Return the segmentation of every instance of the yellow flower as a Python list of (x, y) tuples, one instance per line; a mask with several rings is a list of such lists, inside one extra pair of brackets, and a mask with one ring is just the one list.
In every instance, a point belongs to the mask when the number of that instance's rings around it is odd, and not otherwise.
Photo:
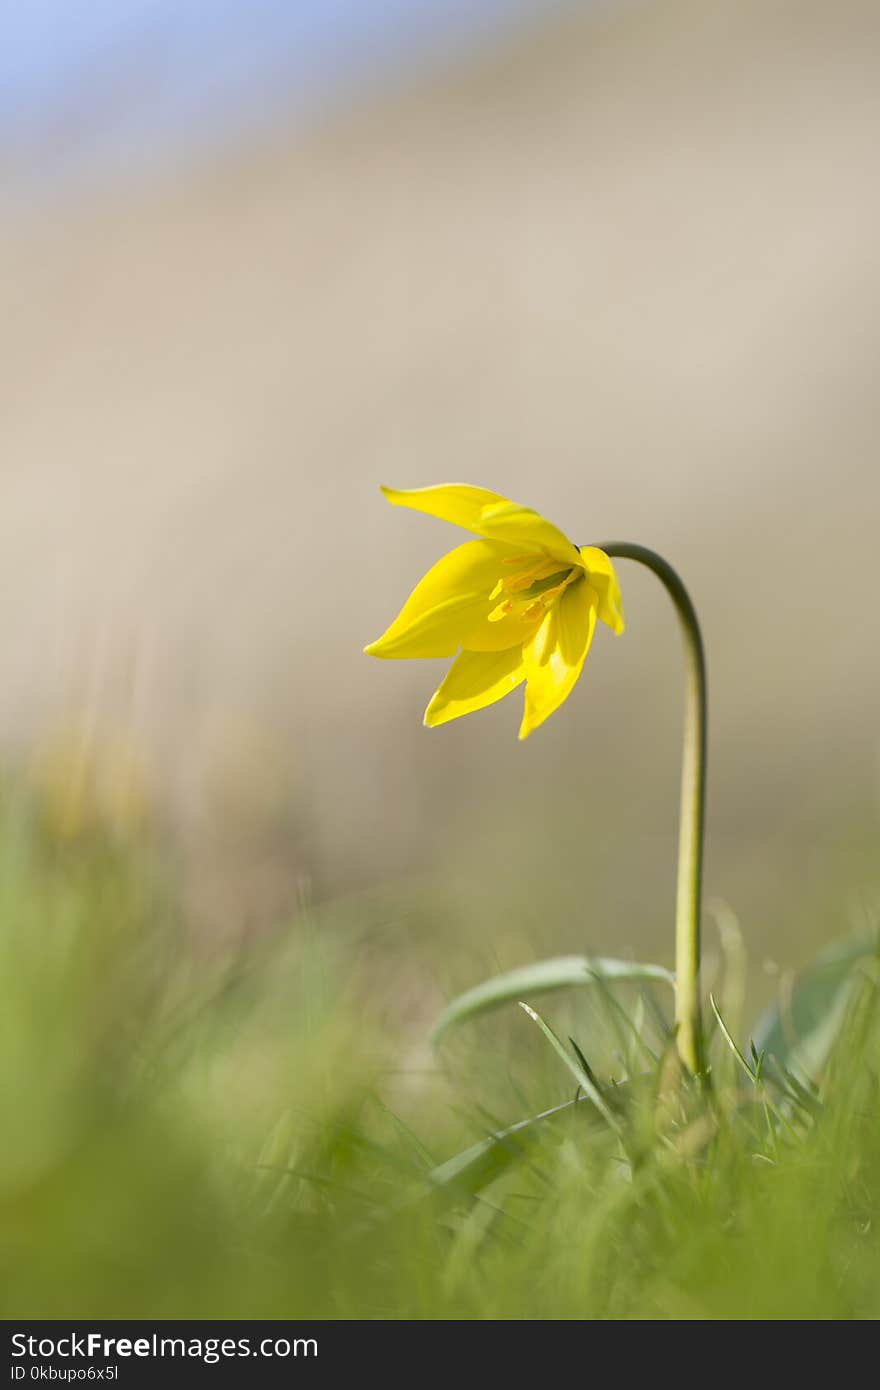
[(363, 650), (379, 658), (435, 658), (458, 654), (425, 711), (424, 724), (430, 728), (490, 705), (525, 682), (525, 706), (519, 737), (525, 738), (562, 704), (577, 682), (598, 618), (619, 634), (624, 626), (619, 586), (609, 557), (597, 547), (576, 548), (557, 528), (534, 511), (484, 489), (458, 484), (407, 490), (381, 489), (389, 503), (422, 511), (477, 534), (481, 539), (465, 542), (438, 561), (420, 581), (387, 631)]

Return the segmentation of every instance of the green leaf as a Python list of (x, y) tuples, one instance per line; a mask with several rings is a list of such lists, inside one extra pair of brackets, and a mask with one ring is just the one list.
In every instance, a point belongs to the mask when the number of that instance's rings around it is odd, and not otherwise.
[(435, 1044), (450, 1026), (506, 1003), (520, 1000), (524, 997), (558, 989), (591, 985), (642, 982), (661, 982), (674, 986), (674, 976), (670, 971), (658, 965), (603, 958), (572, 955), (545, 960), (498, 975), (460, 995), (445, 1008), (432, 1027), (431, 1040)]
[(878, 934), (874, 930), (836, 943), (821, 954), (814, 963), (801, 973), (787, 998), (773, 1005), (760, 1020), (754, 1032), (754, 1044), (758, 1051), (765, 1052), (802, 1084), (811, 1085), (826, 1062), (842, 1024), (858, 978), (856, 967), (863, 961), (878, 954)]

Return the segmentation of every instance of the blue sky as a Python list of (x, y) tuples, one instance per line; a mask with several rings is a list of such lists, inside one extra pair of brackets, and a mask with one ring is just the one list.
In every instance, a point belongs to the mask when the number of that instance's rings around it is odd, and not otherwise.
[(266, 118), (282, 104), (305, 111), (331, 99), (344, 87), (417, 62), (425, 55), (468, 46), (541, 6), (542, 0), (0, 0), (0, 144), (7, 158), (37, 178), (88, 163), (131, 163), (217, 136), (249, 122)]

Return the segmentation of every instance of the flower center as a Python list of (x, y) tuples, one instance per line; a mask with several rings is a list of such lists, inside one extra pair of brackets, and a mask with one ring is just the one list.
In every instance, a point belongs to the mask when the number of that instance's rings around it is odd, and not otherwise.
[(511, 616), (527, 620), (541, 618), (569, 585), (584, 575), (579, 566), (560, 569), (558, 559), (536, 559), (532, 556), (516, 556), (502, 562), (508, 567), (519, 566), (515, 573), (501, 577), (489, 597), (491, 601), (500, 600), (488, 615), (491, 623)]

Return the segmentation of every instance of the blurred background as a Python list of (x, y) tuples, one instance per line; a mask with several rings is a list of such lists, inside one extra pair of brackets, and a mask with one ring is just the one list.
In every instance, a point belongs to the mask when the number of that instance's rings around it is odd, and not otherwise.
[[(376, 488), (469, 480), (540, 509), (580, 543), (631, 538), (663, 551), (685, 576), (704, 623), (712, 685), (708, 892), (735, 912), (762, 978), (806, 958), (825, 937), (863, 922), (876, 902), (880, 668), (877, 609), (878, 465), (880, 14), (874, 0), (605, 0), (407, 0), (188, 0), (39, 0), (4, 7), (0, 68), (2, 459), (0, 463), (0, 742), (11, 774), (37, 789), (62, 839), (100, 819), (114, 828), (149, 827), (174, 858), (191, 929), (235, 939), (297, 920), (305, 900), (393, 919), (407, 986), (398, 997), (421, 1026), (444, 997), (498, 965), (577, 948), (670, 961), (682, 666), (674, 617), (651, 577), (621, 564), (627, 636), (600, 633), (574, 697), (526, 746), (516, 743), (519, 699), (428, 734), (420, 717), (446, 663), (378, 663), (362, 656), (427, 566), (460, 538), (439, 522), (387, 508)], [(408, 932), (416, 901), (423, 935), (456, 948), (426, 968)]]

